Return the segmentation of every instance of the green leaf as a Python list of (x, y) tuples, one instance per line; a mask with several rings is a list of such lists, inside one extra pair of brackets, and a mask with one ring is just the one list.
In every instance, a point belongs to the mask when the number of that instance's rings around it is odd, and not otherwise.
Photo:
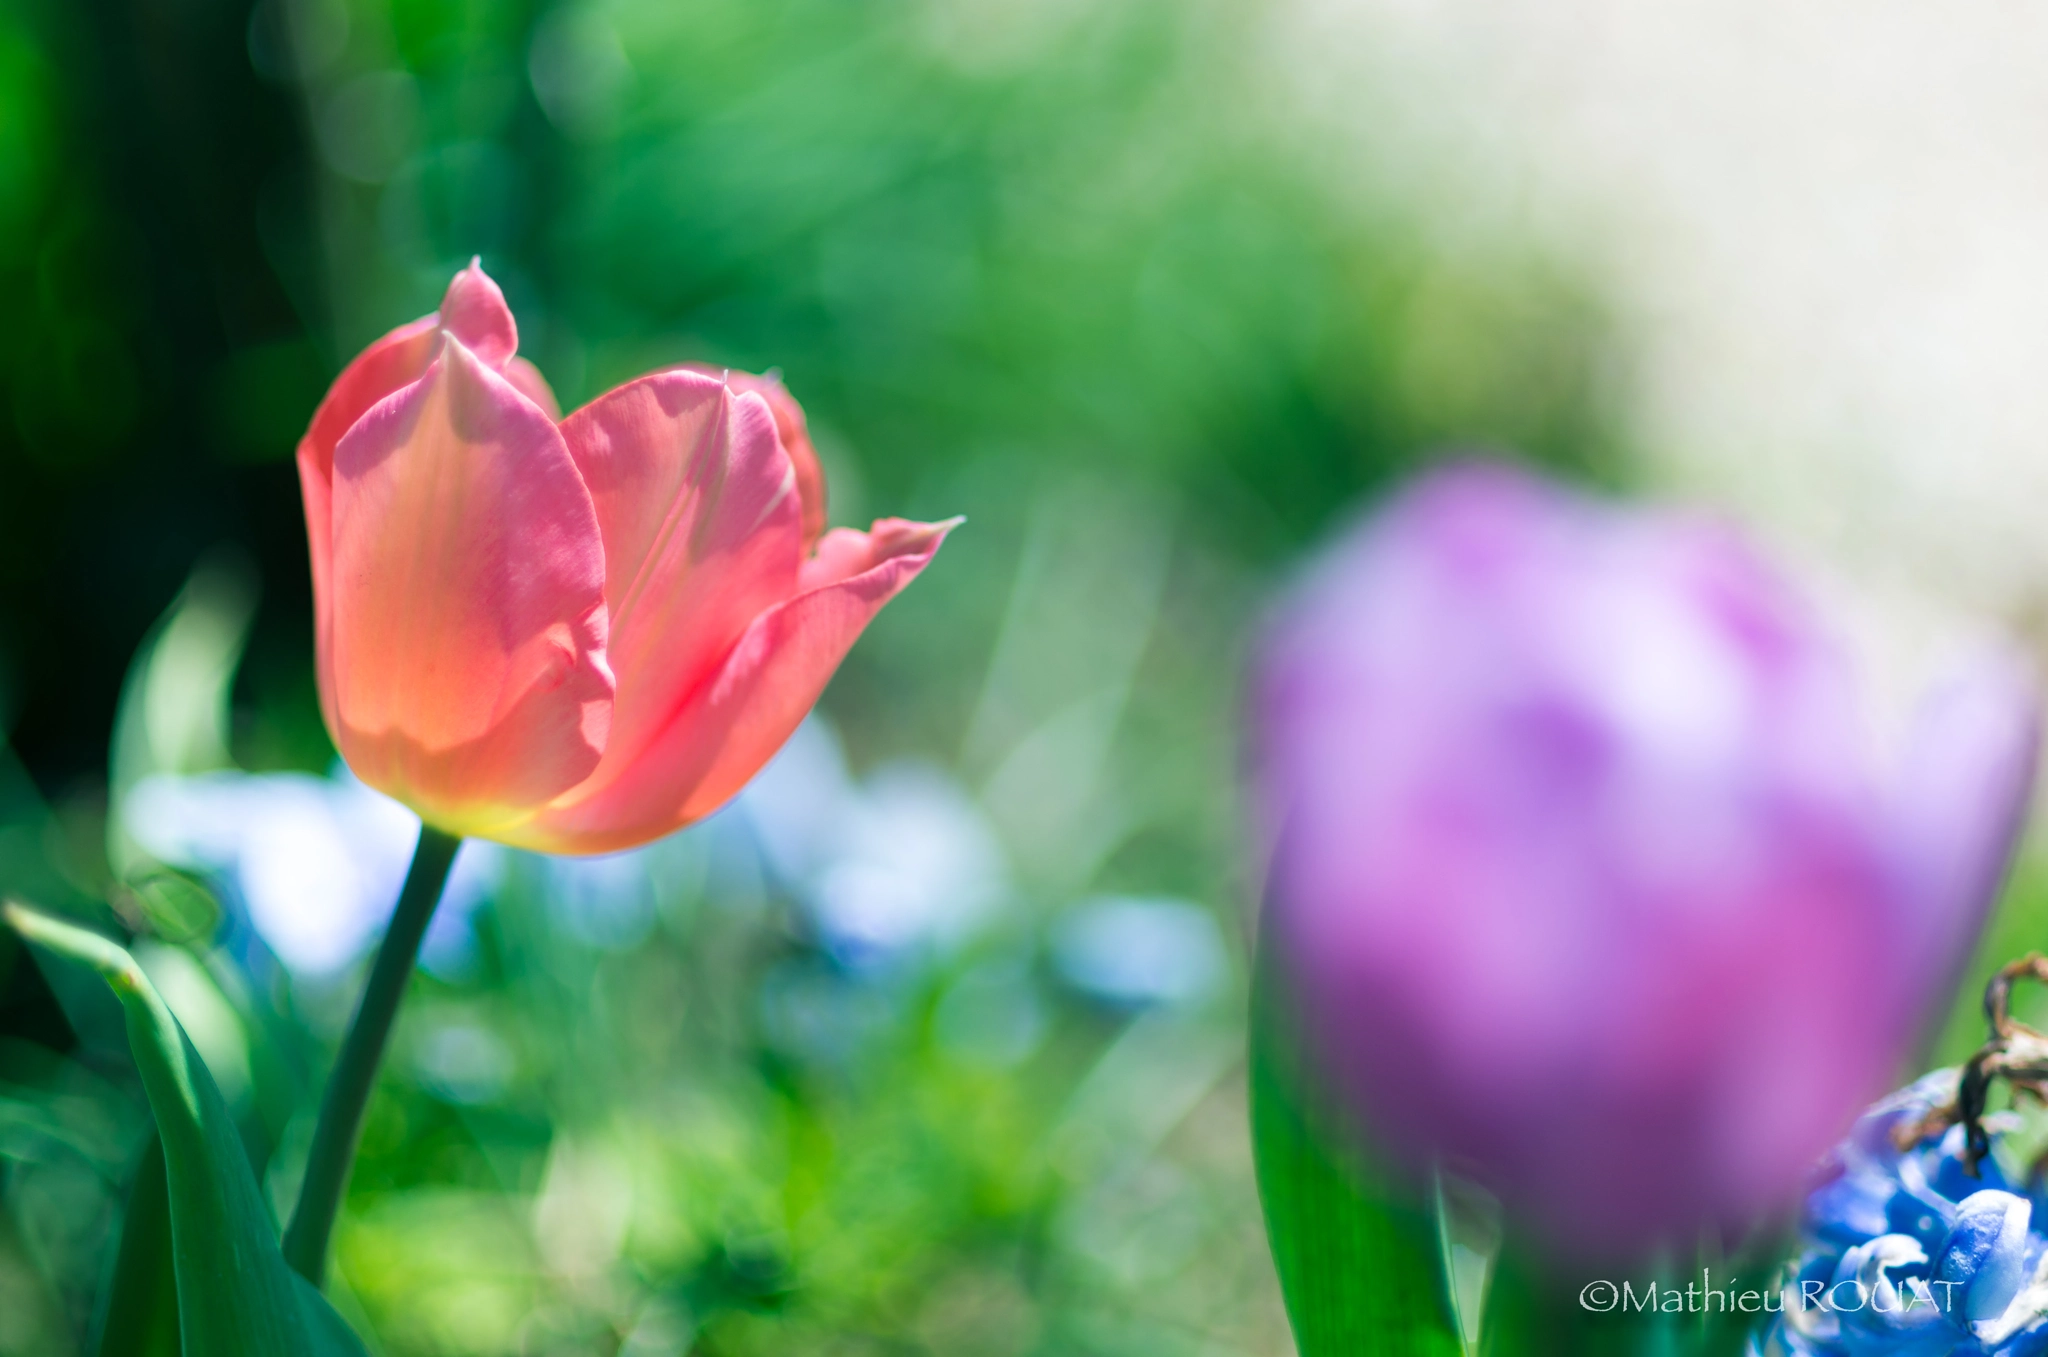
[(1492, 1273), (1504, 1243), (1504, 1215), (1500, 1203), (1486, 1190), (1439, 1168), (1435, 1176), (1433, 1212), (1439, 1235), (1442, 1272), (1456, 1326), (1468, 1355), (1480, 1350)]
[(172, 868), (160, 866), (145, 872), (128, 882), (127, 889), (141, 915), (155, 935), (169, 942), (182, 943), (211, 936), (220, 922), (222, 909), (212, 891), (197, 876)]
[(288, 1269), (228, 1108), (205, 1065), (137, 963), (119, 945), (95, 933), (10, 903), (0, 908), (0, 918), (33, 944), (94, 970), (111, 986), (124, 1011), (129, 1041), (156, 1122), (162, 1145), (181, 1349), (189, 1357), (365, 1357), (365, 1348), (327, 1303)]
[(128, 796), (146, 776), (159, 773), (184, 774), (231, 766), (227, 748), (229, 695), (257, 602), (256, 581), (247, 561), (231, 550), (216, 550), (197, 563), (183, 588), (134, 655), (122, 690), (110, 745), (107, 832), (107, 858), (119, 877), (131, 877), (151, 862), (148, 854), (127, 835), (123, 810)]
[(163, 1154), (158, 1138), (152, 1134), (141, 1153), (130, 1188), (114, 1270), (103, 1297), (97, 1323), (98, 1338), (89, 1349), (100, 1357), (178, 1357), (178, 1312), (171, 1242), (169, 1198)]
[(1261, 965), (1253, 996), (1250, 1069), (1253, 1146), (1259, 1191), (1289, 1319), (1302, 1357), (1353, 1357), (1366, 1353), (1397, 1357), (1459, 1357), (1465, 1349), (1452, 1314), (1440, 1266), (1441, 1246), (1437, 1228), (1421, 1205), (1404, 1204), (1373, 1184), (1360, 1163), (1336, 1150), (1308, 1112), (1284, 1017), (1275, 1005), (1269, 968)]

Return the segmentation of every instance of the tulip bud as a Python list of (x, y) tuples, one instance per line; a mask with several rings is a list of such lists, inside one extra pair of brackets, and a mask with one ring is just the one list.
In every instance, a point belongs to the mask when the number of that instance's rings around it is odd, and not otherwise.
[[(1502, 1197), (1515, 1220), (1581, 1252), (1629, 1252), (1751, 1219), (1791, 1198), (1810, 1165), (1881, 1086), (1973, 940), (2006, 864), (2034, 767), (2033, 689), (2009, 667), (1987, 667), (1929, 709), (1895, 778), (1870, 737), (1851, 664), (1800, 594), (1733, 532), (1707, 520), (1587, 500), (1505, 468), (1467, 465), (1428, 475), (1339, 543), (1284, 602), (1259, 651), (1252, 704), (1255, 797), (1271, 852), (1264, 933), (1277, 983), (1337, 1124), (1358, 1127), (1379, 1156), (1414, 1173), (1446, 1160)], [(1890, 1200), (1847, 1204), (1880, 1223)]]

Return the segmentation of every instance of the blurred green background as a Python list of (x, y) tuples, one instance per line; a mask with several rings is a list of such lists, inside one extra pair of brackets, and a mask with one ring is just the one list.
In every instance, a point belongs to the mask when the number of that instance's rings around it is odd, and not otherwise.
[[(291, 449), (332, 373), (371, 337), (427, 311), (472, 253), (505, 285), (531, 356), (570, 406), (643, 369), (689, 359), (780, 371), (813, 420), (839, 523), (965, 513), (969, 523), (861, 642), (792, 753), (741, 806), (642, 854), (584, 867), (492, 855), (411, 999), (371, 1119), (337, 1248), (340, 1302), (386, 1354), (1275, 1353), (1289, 1350), (1252, 1188), (1240, 1085), (1244, 923), (1256, 874), (1235, 806), (1237, 678), (1262, 598), (1298, 555), (1370, 491), (1443, 446), (1503, 446), (1602, 480), (1621, 474), (1605, 411), (1603, 317), (1569, 272), (1515, 240), (1430, 233), (1339, 150), (1273, 118), (1259, 4), (1206, 0), (644, 0), (546, 5), (447, 0), (0, 0), (0, 887), (158, 938), (148, 962), (241, 1111), (261, 1180), (286, 1201), (371, 922), (320, 931), (362, 895), (260, 856), (261, 807), (290, 833), (386, 853), (391, 824), (337, 779), (312, 690), (305, 549)], [(104, 1004), (0, 942), (0, 1354), (80, 1352), (144, 1110)], [(226, 913), (192, 933), (129, 887), (152, 854), (200, 872)]]

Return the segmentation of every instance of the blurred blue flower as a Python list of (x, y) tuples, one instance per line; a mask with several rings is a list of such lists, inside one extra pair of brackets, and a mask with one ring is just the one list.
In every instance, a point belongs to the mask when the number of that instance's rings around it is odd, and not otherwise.
[(827, 723), (813, 716), (739, 798), (738, 809), (752, 828), (770, 871), (799, 902), (823, 946), (839, 963), (858, 969), (878, 967), (922, 952), (949, 950), (991, 916), (1009, 895), (1008, 870), (1000, 845), (979, 806), (952, 776), (929, 764), (911, 761), (888, 764), (858, 783), (848, 775), (836, 737)]
[[(1785, 1287), (1782, 1314), (1750, 1344), (1751, 1357), (2035, 1357), (2048, 1352), (2048, 1238), (2037, 1229), (2042, 1185), (2017, 1186), (1995, 1156), (1983, 1160), (1978, 1178), (1965, 1168), (1963, 1127), (1957, 1126), (1902, 1151), (1894, 1136), (1955, 1096), (1958, 1075), (1951, 1069), (1933, 1073), (1870, 1108), (1824, 1162), (1802, 1213), (1802, 1251)], [(2010, 1124), (2010, 1118), (1986, 1119), (1995, 1140)]]
[(1223, 940), (1212, 913), (1195, 903), (1179, 899), (1103, 896), (1082, 903), (1060, 920), (1051, 931), (1051, 956), (1059, 976), (1075, 988), (1106, 1003), (1133, 1008), (1198, 1002), (1218, 991), (1227, 971)]
[[(787, 886), (807, 881), (832, 849), (839, 815), (857, 795), (836, 733), (827, 719), (814, 714), (804, 721), (786, 744), (737, 798), (733, 809), (752, 834), (771, 873)], [(734, 816), (721, 814), (708, 824), (728, 823)]]
[[(142, 849), (162, 862), (208, 874), (239, 904), (253, 930), (292, 974), (313, 978), (329, 976), (351, 964), (373, 944), (391, 913), (420, 828), (415, 814), (338, 769), (334, 776), (218, 771), (186, 776), (158, 774), (139, 781), (120, 802), (124, 829)], [(423, 965), (442, 974), (462, 971), (475, 945), (470, 916), (497, 883), (502, 849), (470, 841), (462, 848), (422, 950)]]

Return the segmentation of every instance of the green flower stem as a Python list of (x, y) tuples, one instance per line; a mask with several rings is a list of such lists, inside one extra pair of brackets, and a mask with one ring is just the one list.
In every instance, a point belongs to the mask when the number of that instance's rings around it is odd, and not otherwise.
[(423, 825), (410, 868), (357, 1011), (341, 1049), (323, 1099), (296, 1208), (282, 1241), (284, 1257), (294, 1270), (317, 1287), (323, 1284), (330, 1236), (341, 1205), (357, 1147), (368, 1098), (421, 943), (461, 843), (460, 838)]

